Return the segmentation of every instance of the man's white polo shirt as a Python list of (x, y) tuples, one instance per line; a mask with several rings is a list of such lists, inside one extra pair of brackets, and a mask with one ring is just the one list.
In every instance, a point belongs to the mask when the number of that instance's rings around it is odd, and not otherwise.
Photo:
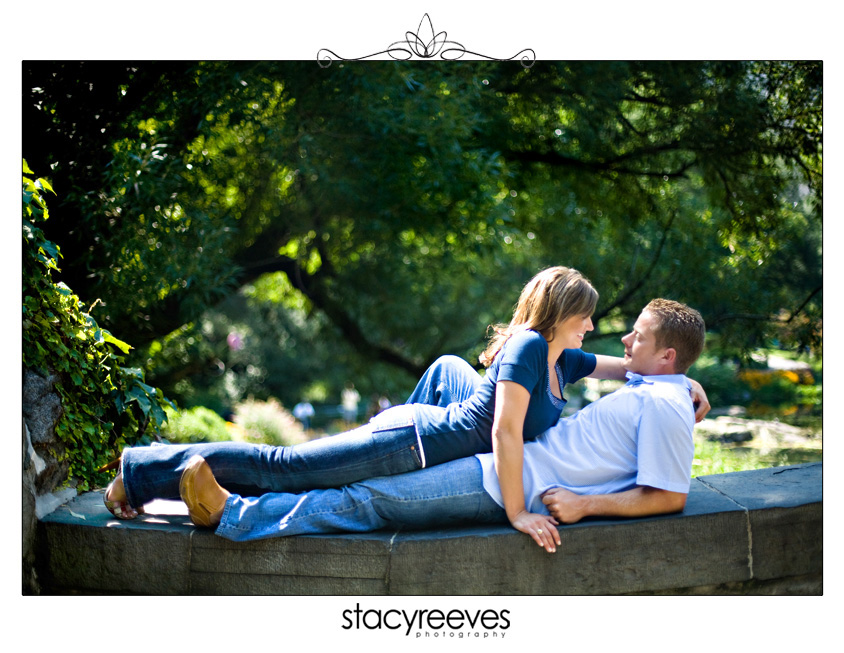
[[(533, 441), (525, 442), (523, 475), (526, 504), (531, 512), (548, 514), (540, 495), (552, 487), (562, 487), (579, 494), (606, 494), (628, 490), (639, 484), (675, 492), (688, 493), (694, 449), (692, 436), (695, 420), (688, 379), (683, 375), (642, 376), (628, 372), (628, 383), (618, 390), (590, 404), (572, 416), (564, 418)], [(499, 505), (503, 505), (498, 478), (494, 468), (493, 453), (477, 455), (483, 467), (484, 488)]]

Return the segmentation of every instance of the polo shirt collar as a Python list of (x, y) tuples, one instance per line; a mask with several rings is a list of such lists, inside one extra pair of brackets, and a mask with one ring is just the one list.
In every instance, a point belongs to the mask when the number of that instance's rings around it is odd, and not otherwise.
[(644, 384), (653, 384), (659, 382), (674, 383), (685, 387), (690, 390), (691, 386), (687, 377), (683, 374), (659, 375), (641, 375), (631, 372), (627, 372), (626, 375), (628, 381), (627, 385), (634, 386)]

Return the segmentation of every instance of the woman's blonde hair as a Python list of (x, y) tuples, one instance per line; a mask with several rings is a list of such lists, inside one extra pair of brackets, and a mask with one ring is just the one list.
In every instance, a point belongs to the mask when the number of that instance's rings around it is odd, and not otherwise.
[(537, 331), (550, 341), (554, 329), (560, 322), (573, 316), (594, 314), (598, 299), (598, 293), (584, 276), (576, 270), (561, 266), (556, 266), (541, 271), (526, 284), (522, 291), (509, 325), (494, 325), (489, 327), (495, 331), (486, 349), (478, 359), (486, 368), (490, 365), (509, 337), (518, 332), (529, 329)]

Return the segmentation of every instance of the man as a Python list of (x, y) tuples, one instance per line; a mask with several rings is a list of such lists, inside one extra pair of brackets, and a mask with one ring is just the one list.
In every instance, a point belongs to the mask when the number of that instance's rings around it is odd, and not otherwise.
[[(682, 304), (658, 298), (645, 307), (631, 332), (622, 338), (629, 383), (554, 426), (524, 447), (523, 470), (526, 512), (540, 518), (525, 532), (550, 553), (561, 543), (557, 524), (576, 522), (586, 516), (631, 517), (682, 511), (689, 490), (693, 447), (694, 410), (685, 373), (703, 350), (705, 326), (699, 313)], [(310, 533), (371, 531), (390, 525), (419, 527), (462, 524), (467, 522), (508, 523), (492, 454), (481, 454), (405, 474), (371, 479), (336, 489), (316, 490), (299, 494), (274, 492), (253, 499), (231, 494), (216, 483), (210, 468), (199, 455), (192, 459), (181, 477), (180, 493), (195, 524), (214, 527), (219, 535), (237, 541)]]

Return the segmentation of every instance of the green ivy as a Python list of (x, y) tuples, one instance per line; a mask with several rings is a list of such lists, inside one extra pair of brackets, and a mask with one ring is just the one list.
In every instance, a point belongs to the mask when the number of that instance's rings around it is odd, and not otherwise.
[[(60, 379), (55, 387), (61, 398), (63, 411), (55, 433), (65, 447), (64, 457), (69, 464), (69, 478), (77, 478), (80, 491), (104, 484), (109, 477), (98, 469), (117, 456), (124, 445), (148, 444), (168, 418), (163, 408), (172, 404), (161, 391), (146, 384), (142, 369), (122, 366), (131, 346), (99, 327), (91, 314), (96, 302), (86, 310), (82, 302), (65, 283), (52, 281), (52, 273), (59, 270), (57, 262), (61, 256), (59, 247), (47, 239), (39, 226), (49, 218), (49, 212), (42, 193), (55, 193), (47, 180), (23, 177), (23, 366), (46, 376), (54, 373)], [(33, 174), (24, 160), (23, 175)]]

